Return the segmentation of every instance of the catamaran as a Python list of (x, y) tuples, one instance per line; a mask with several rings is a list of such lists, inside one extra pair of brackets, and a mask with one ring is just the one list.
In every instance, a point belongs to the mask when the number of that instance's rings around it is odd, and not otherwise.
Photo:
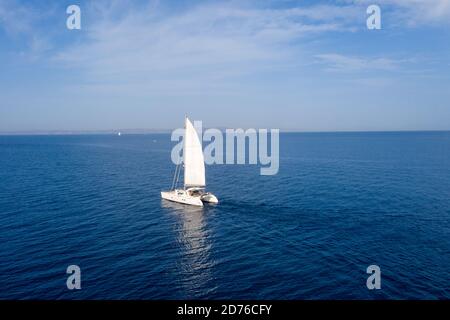
[[(205, 168), (202, 144), (194, 127), (190, 120), (186, 116), (185, 121), (185, 129), (183, 141), (183, 161), (176, 167), (171, 190), (169, 191), (162, 191), (160, 196), (164, 199), (189, 205), (202, 206), (204, 202), (209, 203), (218, 203), (218, 200), (216, 196), (209, 192), (205, 192), (206, 183), (205, 182)], [(177, 185), (182, 167), (184, 167), (184, 188), (177, 189)]]

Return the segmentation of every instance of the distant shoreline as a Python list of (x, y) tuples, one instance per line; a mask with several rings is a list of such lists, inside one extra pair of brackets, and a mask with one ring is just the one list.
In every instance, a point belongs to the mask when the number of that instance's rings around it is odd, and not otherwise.
[[(123, 135), (135, 135), (158, 134), (169, 134), (173, 131), (169, 129), (154, 130), (150, 129), (135, 130), (132, 129), (128, 130), (120, 130), (90, 131), (28, 131), (6, 132), (0, 132), (0, 136), (65, 136), (88, 135), (118, 135), (119, 131)], [(312, 134), (341, 133), (406, 133), (433, 132), (437, 133), (442, 132), (450, 132), (450, 130), (350, 130), (328, 131), (312, 131), (290, 130), (286, 130), (280, 129), (280, 133), (299, 133)], [(225, 132), (225, 129), (221, 129), (222, 132)]]

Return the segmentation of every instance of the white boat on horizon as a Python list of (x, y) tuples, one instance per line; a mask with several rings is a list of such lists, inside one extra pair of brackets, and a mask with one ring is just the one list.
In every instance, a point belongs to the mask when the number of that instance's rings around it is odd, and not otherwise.
[[(171, 190), (169, 191), (162, 191), (161, 196), (163, 199), (180, 203), (197, 206), (203, 206), (203, 202), (212, 203), (218, 203), (218, 200), (216, 196), (209, 192), (205, 192), (206, 183), (205, 178), (205, 168), (202, 144), (194, 127), (190, 120), (186, 116), (185, 121), (185, 131), (183, 141), (183, 159), (182, 163), (178, 164), (176, 168)], [(184, 189), (176, 189), (182, 166), (184, 169)]]

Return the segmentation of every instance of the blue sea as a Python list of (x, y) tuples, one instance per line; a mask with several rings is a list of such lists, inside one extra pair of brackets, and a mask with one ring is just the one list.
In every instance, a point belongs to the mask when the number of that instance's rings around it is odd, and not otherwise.
[[(168, 134), (125, 135), (0, 136), (0, 299), (450, 299), (450, 132), (386, 132), (382, 133), (281, 133), (280, 138), (280, 169), (276, 176), (261, 176), (258, 165), (213, 165), (206, 168), (208, 189), (218, 196), (220, 204), (197, 208), (160, 200), (160, 191), (170, 187), (175, 167), (169, 158), (173, 144)], [(81, 290), (68, 290), (66, 268), (73, 263), (81, 268)], [(381, 268), (381, 290), (368, 290), (366, 268), (374, 264)]]

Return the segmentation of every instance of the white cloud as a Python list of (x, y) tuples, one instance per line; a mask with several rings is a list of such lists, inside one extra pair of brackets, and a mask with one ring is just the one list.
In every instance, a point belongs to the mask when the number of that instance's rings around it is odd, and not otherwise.
[[(233, 86), (239, 86), (235, 79), (242, 81), (244, 75), (256, 75), (270, 71), (285, 71), (296, 66), (319, 62), (326, 70), (351, 72), (369, 70), (397, 70), (405, 62), (397, 59), (378, 57), (373, 59), (334, 53), (317, 54), (318, 48), (311, 49), (310, 42), (320, 40), (320, 35), (332, 32), (352, 32), (356, 30), (365, 30), (365, 6), (373, 1), (363, 0), (342, 0), (333, 5), (329, 4), (278, 8), (257, 6), (254, 2), (205, 2), (176, 9), (165, 7), (166, 2), (150, 1), (145, 5), (139, 5), (120, 0), (110, 1), (97, 0), (82, 7), (83, 29), (79, 31), (80, 39), (72, 44), (58, 45), (50, 58), (55, 63), (81, 74), (80, 85), (95, 88), (118, 90), (121, 85), (128, 90), (135, 88), (164, 92), (168, 92), (173, 88), (181, 92), (201, 92), (202, 88), (230, 92)], [(48, 53), (51, 43), (48, 36), (33, 30), (38, 15), (12, 0), (3, 0), (0, 4), (0, 20), (4, 28), (17, 33), (27, 34), (29, 51), (36, 54)], [(447, 15), (449, 0), (428, 0), (435, 5), (432, 9), (425, 5), (425, 1), (415, 0), (378, 0), (379, 5), (392, 6), (391, 15), (401, 16), (409, 12), (416, 14), (423, 9), (426, 19), (440, 19)]]
[(18, 34), (22, 33), (31, 32), (34, 19), (33, 11), (31, 9), (18, 4), (16, 1), (10, 0), (2, 0), (0, 3), (0, 27), (4, 29), (8, 34)]
[(36, 60), (49, 50), (52, 46), (49, 33), (40, 32), (38, 26), (40, 22), (49, 16), (53, 9), (52, 7), (46, 12), (37, 11), (34, 7), (20, 3), (15, 0), (0, 0), (0, 29), (3, 29), (9, 37), (22, 39), (25, 43), (25, 50), (20, 51), (20, 56), (24, 57), (31, 60)]
[(327, 70), (331, 71), (335, 71), (352, 72), (358, 71), (379, 70), (390, 71), (398, 69), (400, 65), (406, 62), (409, 62), (409, 60), (405, 60), (385, 58), (364, 57), (350, 56), (333, 53), (326, 54), (322, 54), (316, 55), (318, 62), (324, 64)]
[(176, 77), (178, 81), (185, 79), (192, 81), (199, 78), (211, 80), (250, 73), (268, 68), (285, 67), (300, 57), (302, 53), (296, 41), (309, 36), (331, 31), (336, 32), (352, 30), (359, 12), (352, 6), (334, 6), (324, 5), (302, 8), (268, 9), (241, 7), (235, 4), (210, 4), (192, 7), (186, 10), (168, 13), (153, 2), (147, 7), (129, 11), (120, 15), (121, 5), (115, 2), (114, 7), (106, 5), (102, 7), (97, 1), (95, 6), (99, 11), (89, 28), (82, 31), (88, 33), (88, 41), (67, 48), (54, 58), (61, 63), (80, 68), (88, 73), (90, 80), (105, 79), (112, 80), (126, 76), (128, 80), (133, 79), (140, 82), (144, 80), (151, 82), (155, 79), (163, 82), (167, 79)]
[[(349, 4), (362, 5), (367, 6), (371, 4), (376, 4), (380, 6), (382, 10), (382, 15), (386, 14), (389, 19), (391, 25), (399, 27), (405, 26), (414, 27), (425, 25), (434, 25), (441, 26), (450, 23), (450, 0), (367, 0), (344, 0), (343, 2)], [(387, 8), (387, 12), (383, 10)]]

